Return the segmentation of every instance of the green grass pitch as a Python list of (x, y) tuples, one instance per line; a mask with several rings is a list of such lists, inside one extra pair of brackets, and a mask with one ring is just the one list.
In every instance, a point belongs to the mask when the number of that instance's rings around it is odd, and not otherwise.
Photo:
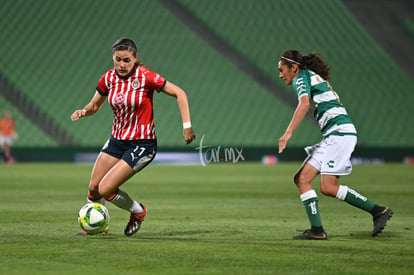
[[(151, 165), (123, 185), (123, 189), (146, 205), (149, 211), (140, 231), (134, 237), (124, 237), (123, 230), (129, 216), (127, 212), (107, 203), (111, 215), (110, 232), (104, 235), (82, 237), (75, 234), (81, 230), (76, 220), (78, 211), (85, 202), (88, 181), (92, 166), (75, 164), (21, 164), (0, 166), (0, 274), (257, 274), (412, 274), (414, 267), (414, 213), (413, 208), (414, 186), (414, 166), (401, 164), (369, 165), (354, 166), (353, 175), (341, 178), (341, 184), (348, 185), (374, 201), (392, 207), (395, 214), (383, 233), (377, 237), (371, 237), (372, 219), (370, 215), (335, 199), (320, 196), (320, 209), (323, 221), (329, 237), (329, 241), (294, 241), (290, 238), (308, 227), (308, 221), (296, 189), (291, 179), (300, 163), (283, 163), (272, 166), (247, 163), (200, 166), (177, 166)], [(314, 185), (319, 194), (319, 184)]]

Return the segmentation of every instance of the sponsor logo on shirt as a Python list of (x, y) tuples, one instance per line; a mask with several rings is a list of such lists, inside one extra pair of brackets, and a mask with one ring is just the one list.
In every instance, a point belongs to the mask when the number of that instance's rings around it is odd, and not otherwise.
[(154, 82), (158, 82), (160, 79), (160, 75), (157, 73), (154, 79)]

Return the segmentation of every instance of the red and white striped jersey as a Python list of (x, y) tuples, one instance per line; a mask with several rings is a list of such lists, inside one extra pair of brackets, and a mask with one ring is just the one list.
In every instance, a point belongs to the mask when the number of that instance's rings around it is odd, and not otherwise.
[(97, 90), (102, 96), (108, 96), (108, 101), (114, 113), (114, 118), (112, 128), (112, 136), (119, 140), (129, 140), (152, 139), (156, 139), (153, 115), (153, 95), (154, 91), (160, 92), (164, 87), (167, 82), (163, 77), (141, 65), (136, 68), (134, 73), (130, 77), (123, 79), (117, 75), (115, 68), (111, 69), (102, 75), (98, 83)]

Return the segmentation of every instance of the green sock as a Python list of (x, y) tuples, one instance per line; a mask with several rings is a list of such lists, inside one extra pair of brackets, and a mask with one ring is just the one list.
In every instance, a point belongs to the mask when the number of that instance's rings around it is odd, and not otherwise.
[(322, 224), (319, 212), (318, 203), (318, 198), (316, 193), (313, 189), (304, 193), (300, 196), (303, 203), (309, 220), (312, 227), (322, 227)]
[(303, 202), (309, 220), (312, 227), (320, 227), (323, 225), (322, 224), (319, 212), (318, 203), (318, 198), (314, 198)]
[(363, 196), (359, 194), (359, 193), (352, 189), (348, 188), (348, 190), (345, 199), (346, 202), (351, 205), (366, 211), (369, 212), (374, 208), (375, 204), (375, 203)]

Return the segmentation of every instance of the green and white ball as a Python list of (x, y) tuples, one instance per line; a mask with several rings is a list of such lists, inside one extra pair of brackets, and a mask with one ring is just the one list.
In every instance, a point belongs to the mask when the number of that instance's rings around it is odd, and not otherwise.
[(104, 232), (107, 232), (110, 219), (109, 211), (104, 205), (98, 202), (90, 202), (83, 206), (79, 211), (78, 217), (78, 221), (82, 229), (86, 231), (87, 233), (92, 235)]

